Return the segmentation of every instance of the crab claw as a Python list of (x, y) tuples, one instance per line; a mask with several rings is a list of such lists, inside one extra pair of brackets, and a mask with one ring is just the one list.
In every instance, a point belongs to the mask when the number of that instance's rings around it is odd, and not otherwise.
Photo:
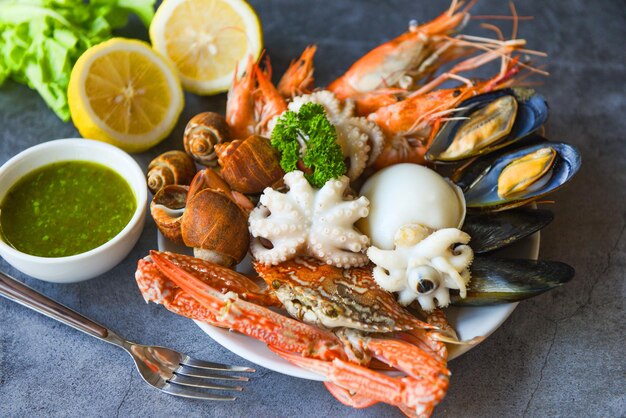
[(247, 277), (233, 270), (217, 264), (204, 260), (186, 255), (154, 251), (149, 252), (157, 266), (163, 266), (164, 260), (166, 260), (180, 270), (188, 273), (222, 294), (229, 292), (234, 292), (241, 298), (247, 301), (265, 306), (282, 306), (279, 300), (270, 292), (266, 292), (256, 283)]
[(328, 391), (338, 400), (343, 404), (357, 409), (361, 409), (369, 407), (379, 403), (379, 401), (365, 396), (357, 392), (353, 392), (349, 390), (330, 382), (323, 382)]
[[(264, 307), (248, 302), (227, 288), (227, 293), (222, 293), (211, 284), (209, 279), (219, 278), (224, 283), (231, 279), (238, 284), (245, 282), (246, 277), (218, 265), (191, 257), (168, 253), (152, 251), (151, 258), (160, 273), (173, 283), (167, 290), (174, 289), (184, 295), (194, 299), (202, 308), (211, 312), (220, 324), (271, 345), (305, 356), (313, 356), (326, 360), (346, 357), (339, 340), (331, 333), (283, 316)], [(194, 317), (192, 312), (183, 312), (182, 315)], [(219, 275), (225, 274), (226, 280)]]
[(145, 259), (141, 259), (138, 263), (138, 267), (135, 276), (139, 288), (146, 302), (152, 302), (163, 305), (168, 310), (177, 314), (196, 320), (207, 322), (213, 325), (228, 328), (228, 325), (219, 321), (215, 313), (202, 305), (179, 288), (158, 270), (154, 263)]
[[(450, 373), (442, 359), (434, 357), (417, 347), (402, 341), (364, 338), (363, 344), (375, 357), (406, 373), (406, 377), (394, 377), (370, 369), (361, 365), (338, 359), (327, 361), (303, 357), (274, 347), (269, 347), (275, 352), (292, 363), (325, 376), (331, 384), (330, 390), (332, 394), (338, 395), (337, 399), (351, 406), (361, 403), (365, 406), (380, 401), (394, 405), (417, 416), (427, 416), (444, 397), (448, 387)], [(333, 385), (346, 389), (346, 391), (337, 390)], [(350, 396), (350, 391), (357, 394)]]

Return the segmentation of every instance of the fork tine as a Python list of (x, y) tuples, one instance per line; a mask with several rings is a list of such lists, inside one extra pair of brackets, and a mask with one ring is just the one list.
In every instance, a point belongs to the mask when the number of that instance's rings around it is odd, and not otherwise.
[(248, 381), (249, 378), (241, 376), (232, 376), (215, 373), (212, 373), (206, 370), (191, 367), (187, 367), (183, 365), (174, 370), (175, 374), (191, 377), (226, 380), (239, 381)]
[(194, 387), (209, 389), (220, 390), (232, 390), (241, 391), (244, 389), (239, 386), (233, 386), (221, 385), (207, 382), (197, 378), (181, 375), (174, 374), (171, 379), (166, 382), (173, 383), (178, 385)]
[(217, 363), (204, 361), (195, 359), (188, 356), (185, 356), (181, 362), (181, 365), (203, 369), (212, 370), (218, 370), (238, 372), (255, 372), (256, 370), (252, 368), (240, 366), (233, 366)]
[(160, 390), (166, 393), (177, 396), (188, 398), (205, 400), (224, 401), (234, 401), (237, 397), (229, 396), (219, 395), (192, 390), (185, 388), (186, 387), (167, 383)]

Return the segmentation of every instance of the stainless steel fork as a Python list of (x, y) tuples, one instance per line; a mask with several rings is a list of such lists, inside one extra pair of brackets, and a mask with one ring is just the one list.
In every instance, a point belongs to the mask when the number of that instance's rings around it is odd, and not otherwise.
[(230, 375), (222, 372), (255, 372), (252, 368), (233, 366), (197, 360), (176, 351), (162, 347), (141, 345), (125, 340), (112, 331), (38, 292), (6, 274), (0, 273), (0, 295), (99, 339), (122, 348), (131, 355), (142, 378), (150, 385), (168, 394), (197, 399), (227, 401), (237, 399), (232, 396), (226, 396), (195, 390), (189, 388), (200, 388), (216, 390), (230, 390), (241, 391), (242, 387), (215, 384), (209, 381), (215, 379), (237, 381), (249, 381), (247, 377)]

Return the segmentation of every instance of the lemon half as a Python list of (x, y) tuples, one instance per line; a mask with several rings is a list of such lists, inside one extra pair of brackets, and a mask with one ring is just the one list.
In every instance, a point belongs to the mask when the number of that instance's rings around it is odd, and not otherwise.
[(155, 145), (167, 136), (174, 128), (184, 104), (183, 92), (175, 70), (168, 61), (158, 54), (145, 42), (120, 38), (114, 38), (88, 49), (77, 61), (71, 73), (68, 90), (68, 101), (73, 122), (83, 137), (96, 139), (113, 144), (129, 152), (141, 152)]
[(158, 9), (151, 23), (149, 32), (153, 48), (171, 60), (177, 70), (184, 88), (194, 93), (204, 95), (214, 94), (226, 91), (231, 86), (236, 66), (242, 72), (249, 56), (252, 55), (254, 59), (258, 58), (262, 48), (262, 38), (261, 27), (258, 17), (249, 4), (242, 0), (164, 0)]

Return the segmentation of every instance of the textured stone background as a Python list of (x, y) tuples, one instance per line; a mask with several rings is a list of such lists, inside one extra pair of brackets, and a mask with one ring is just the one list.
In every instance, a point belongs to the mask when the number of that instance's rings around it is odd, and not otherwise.
[[(582, 151), (584, 166), (571, 185), (554, 195), (556, 220), (542, 234), (541, 258), (566, 261), (577, 268), (575, 280), (562, 288), (521, 304), (505, 324), (480, 346), (451, 363), (452, 379), (448, 395), (436, 411), (435, 416), (624, 416), (626, 412), (626, 369), (624, 311), (626, 252), (626, 129), (625, 70), (626, 8), (623, 1), (587, 1), (550, 2), (536, 0), (517, 3), (520, 14), (537, 16), (521, 24), (520, 37), (526, 38), (530, 47), (549, 53), (546, 63), (551, 75), (539, 88), (552, 106), (546, 135), (575, 144)], [(236, 404), (182, 400), (161, 394), (143, 383), (124, 352), (1, 298), (0, 303), (0, 416), (229, 416), (402, 416), (397, 409), (382, 404), (365, 410), (352, 410), (335, 401), (320, 383), (289, 377), (260, 368)], [(278, 75), (306, 44), (317, 43), (316, 70), (317, 85), (327, 84), (370, 48), (404, 31), (410, 18), (428, 20), (447, 7), (447, 1), (332, 1), (302, 2), (284, 1), (252, 1), (263, 22), (266, 46)], [(27, 278), (0, 259), (0, 269), (134, 340), (176, 348), (200, 358), (241, 365), (247, 363), (215, 343), (190, 321), (174, 315), (157, 306), (144, 304), (133, 281), (135, 261), (156, 245), (155, 226), (149, 220), (140, 241), (126, 261), (95, 280), (73, 285), (48, 284)], [(30, 146), (50, 139), (77, 136), (72, 123), (61, 123), (32, 90), (10, 82), (0, 88), (0, 164)], [(182, 148), (180, 137), (188, 118), (202, 110), (223, 111), (225, 96), (203, 98), (187, 95), (187, 106), (173, 135), (158, 147), (136, 157), (143, 167), (156, 155), (168, 149)], [(474, 7), (474, 14), (507, 14), (507, 2), (482, 0)], [(122, 33), (145, 38), (147, 32), (137, 23)], [(478, 32), (475, 21), (469, 31)]]

